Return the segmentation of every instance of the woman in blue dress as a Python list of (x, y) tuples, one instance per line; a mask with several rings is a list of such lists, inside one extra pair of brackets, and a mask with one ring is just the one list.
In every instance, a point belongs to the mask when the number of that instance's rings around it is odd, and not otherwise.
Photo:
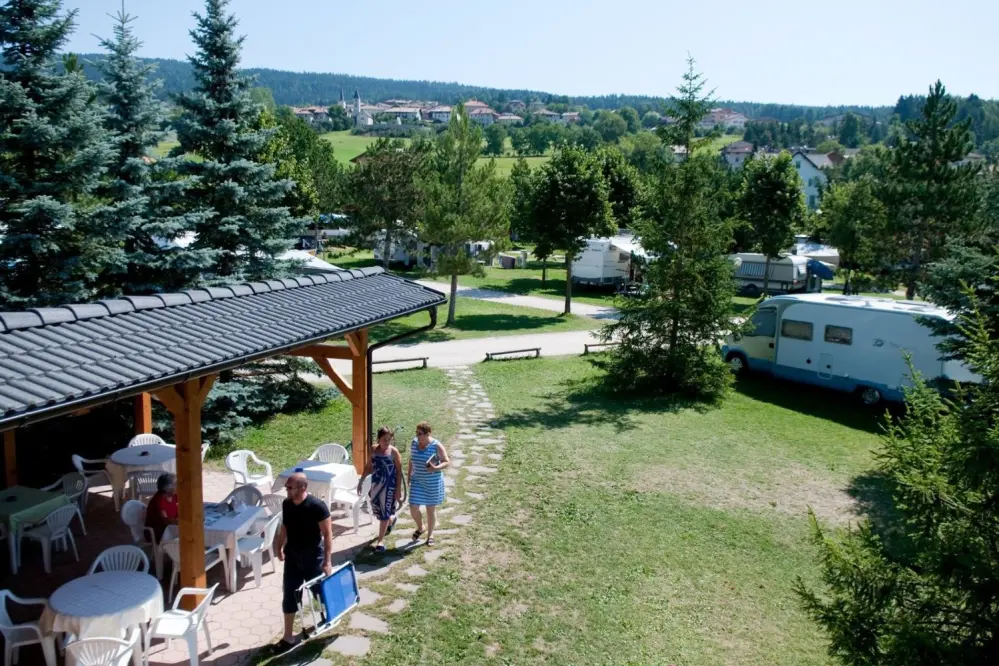
[(393, 446), (394, 434), (392, 430), (383, 426), (377, 432), (377, 442), (364, 474), (358, 484), (358, 492), (360, 494), (364, 478), (371, 474), (372, 480), (369, 492), (369, 498), (373, 514), (379, 521), (379, 531), (374, 550), (380, 553), (385, 551), (383, 541), (386, 534), (391, 532), (396, 520), (395, 516), (397, 500), (400, 496), (400, 486), (402, 479), (402, 467), (400, 451)]
[(445, 490), (443, 472), (449, 465), (448, 455), (444, 447), (439, 441), (432, 437), (430, 423), (422, 422), (416, 426), (416, 437), (412, 440), (407, 473), (410, 490), (409, 502), (411, 514), (417, 526), (413, 536), (413, 542), (418, 541), (424, 532), (424, 525), (420, 510), (421, 506), (426, 507), (427, 546), (434, 545), (433, 532), (436, 521), (436, 508), (445, 502)]

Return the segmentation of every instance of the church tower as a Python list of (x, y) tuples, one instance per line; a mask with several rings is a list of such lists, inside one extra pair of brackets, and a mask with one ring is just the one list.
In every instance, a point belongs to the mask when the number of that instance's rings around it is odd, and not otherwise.
[(353, 98), (354, 108), (354, 114), (355, 118), (359, 118), (361, 111), (361, 99), (356, 88)]
[(347, 106), (345, 100), (343, 86), (340, 87), (340, 92), (338, 105), (346, 111)]

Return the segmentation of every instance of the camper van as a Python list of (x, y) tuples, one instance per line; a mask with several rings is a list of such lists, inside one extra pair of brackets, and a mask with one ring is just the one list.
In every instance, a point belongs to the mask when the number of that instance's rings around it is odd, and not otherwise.
[(730, 336), (723, 345), (722, 354), (736, 375), (752, 370), (795, 381), (858, 394), (864, 404), (873, 405), (883, 400), (903, 401), (903, 387), (910, 385), (907, 355), (915, 369), (927, 380), (941, 379), (965, 382), (977, 379), (960, 361), (943, 361), (936, 345), (939, 341), (919, 319), (924, 318), (952, 319), (947, 311), (927, 303), (829, 294), (801, 294), (774, 297), (761, 304), (751, 321), (752, 329), (748, 334)]
[(633, 257), (645, 257), (644, 250), (633, 236), (623, 234), (608, 238), (590, 238), (585, 248), (572, 263), (572, 281), (576, 283), (597, 286), (619, 286), (634, 279)]
[[(779, 294), (821, 291), (822, 279), (832, 279), (834, 273), (830, 267), (815, 260), (800, 256), (790, 255), (771, 259), (769, 267), (768, 291)], [(752, 297), (758, 296), (763, 293), (766, 256), (759, 253), (740, 253), (728, 256), (736, 266), (735, 277), (739, 294)]]

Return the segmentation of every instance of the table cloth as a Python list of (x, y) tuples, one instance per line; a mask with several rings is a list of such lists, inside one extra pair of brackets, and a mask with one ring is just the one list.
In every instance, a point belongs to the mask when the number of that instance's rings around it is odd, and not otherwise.
[(140, 445), (117, 450), (109, 458), (106, 467), (114, 494), (115, 505), (117, 510), (130, 472), (149, 470), (172, 473), (176, 473), (176, 451), (175, 447), (160, 444)]
[(10, 567), (12, 573), (16, 574), (18, 570), (18, 533), (24, 526), (41, 521), (51, 512), (69, 503), (67, 496), (62, 493), (20, 486), (13, 486), (0, 492), (0, 519), (8, 528), (8, 543)]

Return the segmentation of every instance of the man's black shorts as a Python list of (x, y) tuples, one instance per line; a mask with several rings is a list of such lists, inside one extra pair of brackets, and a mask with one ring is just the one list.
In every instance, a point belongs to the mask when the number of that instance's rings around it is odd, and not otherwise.
[(317, 547), (316, 549), (304, 552), (297, 552), (285, 550), (285, 561), (283, 579), (283, 594), (282, 609), (284, 613), (289, 614), (297, 612), (301, 599), (299, 588), (304, 582), (316, 578), (322, 574), (323, 555), (322, 548)]

